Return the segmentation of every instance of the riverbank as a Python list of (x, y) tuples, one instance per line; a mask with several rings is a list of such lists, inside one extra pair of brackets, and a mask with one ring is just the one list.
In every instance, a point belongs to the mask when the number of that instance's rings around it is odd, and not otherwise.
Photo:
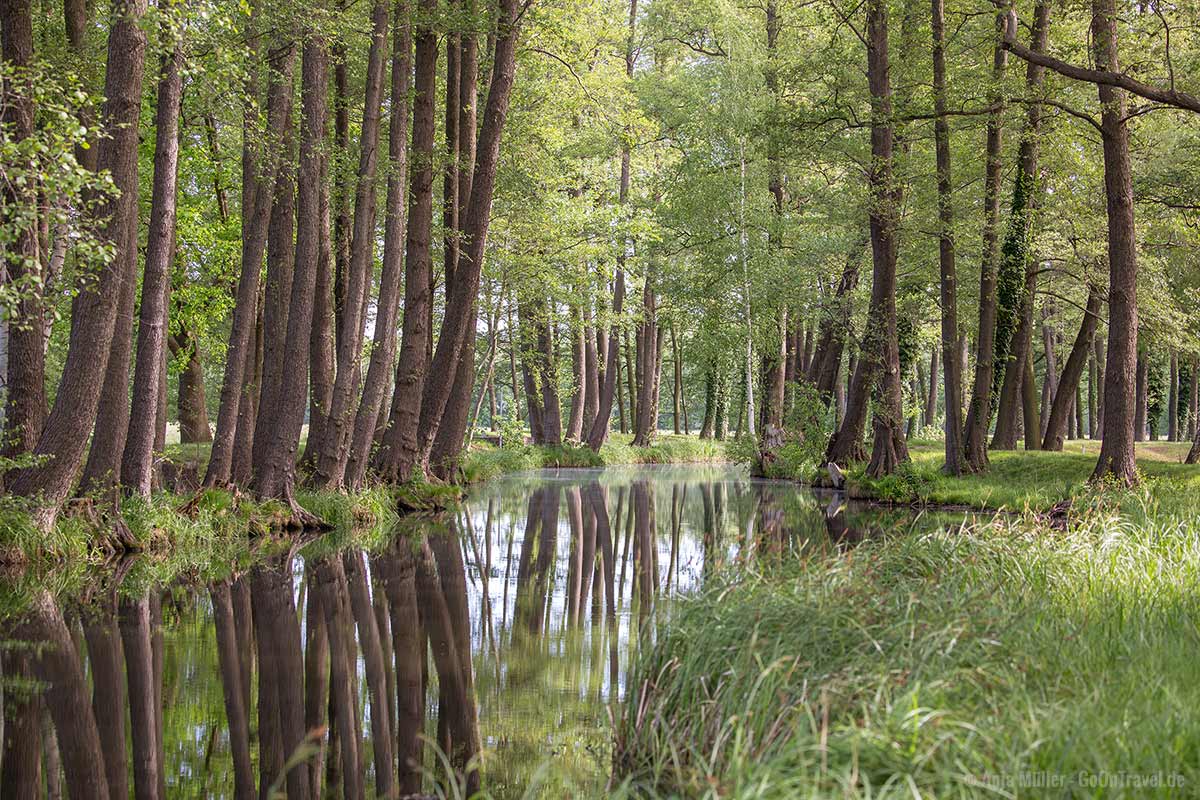
[(1032, 516), (998, 519), (961, 530), (866, 541), (857, 548), (753, 574), (732, 575), (679, 604), (639, 660), (615, 730), (616, 779), (639, 795), (700, 797), (897, 796), (964, 797), (1019, 796), (1049, 787), (1063, 796), (1096, 796), (1098, 780), (1126, 780), (1101, 792), (1105, 796), (1181, 796), (1200, 784), (1200, 723), (1193, 711), (1200, 699), (1200, 662), (1196, 659), (1200, 546), (1194, 523), (1156, 517), (1136, 525), (1111, 511), (1094, 514), (1066, 532), (1051, 529)]
[(1137, 462), (1143, 480), (1139, 487), (1131, 491), (1107, 491), (1087, 484), (1095, 465), (1098, 441), (1070, 441), (1061, 452), (1029, 451), (991, 451), (989, 472), (952, 477), (942, 473), (943, 443), (916, 440), (909, 445), (911, 460), (893, 475), (878, 480), (865, 477), (865, 465), (856, 465), (847, 470), (847, 490), (851, 497), (892, 503), (998, 511), (1048, 513), (1065, 502), (1074, 507), (1087, 508), (1097, 504), (1115, 504), (1125, 513), (1142, 520), (1159, 514), (1181, 519), (1200, 514), (1200, 467), (1181, 463), (1190, 444), (1159, 442), (1138, 443)]
[[(103, 564), (129, 548), (163, 564), (163, 572), (186, 570), (202, 564), (235, 561), (271, 533), (286, 533), (291, 515), (281, 504), (222, 489), (190, 490), (156, 492), (148, 501), (137, 498), (123, 499), (119, 519), (98, 513), (101, 503), (84, 500), (68, 505), (49, 532), (38, 529), (16, 497), (0, 499), (0, 565), (53, 567), (67, 564), (77, 567)], [(402, 513), (440, 511), (458, 502), (467, 487), (507, 473), (551, 467), (595, 467), (649, 463), (714, 463), (726, 461), (724, 443), (691, 436), (660, 435), (649, 448), (633, 447), (628, 435), (614, 434), (598, 453), (586, 447), (570, 445), (551, 447), (528, 445), (501, 447), (477, 443), (463, 456), (463, 485), (420, 480), (393, 486), (378, 485), (355, 492), (298, 489), (295, 496), (299, 506), (341, 537), (342, 543), (368, 547), (389, 534)], [(207, 446), (185, 445), (168, 450), (169, 465), (175, 474), (202, 475), (207, 458)]]

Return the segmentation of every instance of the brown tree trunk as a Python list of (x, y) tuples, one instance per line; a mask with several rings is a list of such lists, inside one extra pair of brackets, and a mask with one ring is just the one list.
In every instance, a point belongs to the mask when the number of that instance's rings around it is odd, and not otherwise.
[[(105, 464), (98, 464), (93, 476), (116, 473), (128, 419), (127, 372), (121, 373), (121, 403), (114, 390), (104, 393), (112, 352), (120, 356), (118, 315), (128, 295), (131, 309), (137, 262), (137, 146), (146, 37), (138, 25), (146, 9), (146, 0), (116, 0), (113, 4), (106, 71), (103, 125), (108, 134), (99, 144), (98, 166), (111, 172), (113, 183), (120, 195), (105, 200), (96, 211), (96, 220), (107, 220), (100, 237), (115, 247), (114, 260), (101, 269), (98, 280), (88, 271), (80, 278), (80, 289), (73, 302), (71, 340), (55, 402), (33, 452), (42, 459), (12, 476), (9, 491), (18, 496), (40, 495), (44, 515), (39, 521), (48, 523), (70, 490), (94, 425), (103, 393), (111, 399), (115, 416), (96, 429)], [(129, 335), (125, 335), (125, 361), (110, 367), (128, 369)], [(39, 325), (37, 347), (41, 348), (41, 329)]]
[(1200, 360), (1194, 357), (1190, 361), (1189, 377), (1189, 406), (1187, 433), (1189, 440), (1195, 438), (1197, 427), (1197, 416), (1200, 411)]
[(177, 412), (181, 443), (212, 442), (212, 433), (208, 418), (203, 366), (198, 341), (182, 324), (178, 335), (169, 335), (167, 342), (173, 355), (184, 360), (178, 379)]
[[(154, 438), (157, 432), (158, 386), (165, 370), (166, 334), (171, 283), (171, 264), (175, 250), (176, 194), (179, 147), (179, 117), (182, 98), (182, 77), (183, 55), (182, 42), (176, 39), (163, 55), (157, 97), (154, 178), (138, 331), (138, 339), (129, 428), (125, 443), (121, 472), (122, 484), (143, 496), (149, 496), (152, 487)], [(164, 36), (170, 41), (170, 25), (163, 25)]]
[(993, 388), (997, 308), (996, 285), (998, 266), (998, 246), (997, 238), (1002, 170), (1001, 150), (1004, 102), (1000, 87), (1007, 64), (1007, 50), (1002, 46), (1009, 21), (1008, 4), (1003, 2), (998, 8), (995, 23), (995, 44), (993, 58), (992, 78), (995, 83), (988, 120), (985, 159), (985, 192), (984, 197), (983, 250), (980, 285), (979, 321), (974, 381), (965, 427), (965, 467), (974, 472), (982, 472), (988, 468), (987, 436), (991, 418), (991, 396)]
[(582, 433), (584, 410), (586, 399), (586, 360), (584, 336), (585, 332), (582, 325), (581, 315), (576, 314), (570, 329), (573, 385), (568, 421), (565, 436), (568, 441), (579, 442)]
[(869, 0), (867, 8), (867, 45), (868, 79), (872, 100), (872, 164), (869, 176), (872, 198), (869, 211), (872, 247), (873, 279), (868, 326), (857, 368), (854, 373), (845, 418), (830, 442), (826, 454), (826, 461), (845, 464), (858, 454), (872, 387), (879, 380), (880, 396), (873, 423), (875, 443), (867, 473), (876, 477), (889, 474), (908, 457), (903, 433), (895, 300), (896, 266), (896, 192), (893, 183), (893, 151), (892, 92), (889, 70), (887, 5), (881, 0)]
[[(502, 134), (508, 110), (515, 73), (515, 55), (520, 29), (519, 0), (502, 0), (497, 8), (496, 25), (497, 34), (487, 105), (477, 147), (477, 161), (472, 180), (470, 200), (460, 226), (465, 245), (461, 250), (452, 285), (448, 285), (446, 308), (436, 349), (430, 367), (431, 374), (448, 376), (457, 373), (461, 356), (472, 353), (465, 340), (473, 337), (480, 276), (483, 263)], [(452, 393), (469, 398), (472, 387), (468, 381), (426, 382), (422, 396), (418, 451), (422, 468), (427, 467), (436, 437)], [(452, 458), (441, 460), (438, 465), (439, 473), (444, 477), (456, 467), (457, 451)], [(454, 404), (452, 424), (459, 425), (458, 410), (465, 414), (467, 403)], [(448, 457), (448, 452), (443, 448), (442, 455)]]
[[(6, 384), (7, 396), (3, 422), (4, 444), (0, 452), (9, 457), (30, 452), (37, 445), (46, 415), (44, 328), (45, 320), (44, 296), (39, 286), (42, 271), (36, 220), (21, 226), (14, 240), (6, 246), (3, 261), (4, 280), (18, 295), (15, 313), (5, 324), (8, 340)], [(15, 72), (4, 82), (5, 101), (0, 120), (6, 130), (6, 139), (17, 147), (34, 133), (34, 88), (31, 84), (34, 55), (31, 4), (29, 0), (9, 0), (0, 10), (0, 31), (3, 61)], [(7, 233), (32, 208), (37, 208), (37, 181), (29, 181), (23, 188), (6, 179), (3, 191), (4, 225)]]
[(319, 445), (324, 439), (325, 424), (331, 400), (335, 368), (335, 319), (333, 289), (333, 254), (331, 232), (330, 190), (328, 178), (329, 159), (327, 155), (322, 157), (319, 193), (319, 246), (315, 272), (312, 329), (310, 336), (309, 392), (309, 426), (303, 455), (301, 460), (306, 472), (311, 473)]
[(372, 351), (354, 427), (345, 481), (350, 488), (357, 488), (364, 479), (373, 439), (393, 363), (396, 345), (395, 329), (403, 275), (403, 242), (405, 223), (408, 162), (407, 145), (412, 38), (406, 1), (396, 5), (396, 17), (393, 27), (393, 42), (389, 136), (389, 167), (382, 271)]
[(852, 308), (851, 295), (857, 286), (859, 275), (859, 260), (864, 244), (857, 241), (847, 258), (836, 291), (832, 308), (822, 310), (816, 344), (807, 373), (809, 381), (815, 385), (821, 398), (828, 405), (834, 395), (839, 376), (846, 338), (849, 334)]
[(274, 349), (282, 353), (282, 363), (276, 380), (264, 386), (255, 430), (253, 486), (258, 496), (282, 499), (295, 511), (300, 509), (294, 498), (295, 470), (298, 445), (304, 419), (317, 260), (320, 252), (322, 155), (326, 126), (326, 97), (328, 58), (325, 42), (319, 36), (311, 35), (305, 40), (302, 62), (302, 94), (303, 122), (298, 173), (298, 219), (293, 276), (290, 287), (286, 328)]
[(1088, 299), (1080, 328), (1061, 375), (1054, 398), (1042, 444), (1042, 450), (1061, 451), (1068, 426), (1068, 418), (1073, 410), (1078, 388), (1086, 364), (1090, 346), (1102, 308), (1102, 297), (1099, 289), (1092, 285), (1089, 289)]
[(324, 425), (323, 440), (315, 454), (314, 482), (325, 487), (338, 487), (343, 484), (353, 430), (354, 401), (361, 378), (361, 353), (367, 303), (371, 289), (376, 202), (375, 178), (378, 159), (378, 147), (389, 12), (388, 0), (376, 0), (372, 13), (372, 33), (368, 57), (354, 206), (353, 231), (342, 315), (338, 321), (336, 371), (328, 415)]
[(1147, 355), (1144, 350), (1138, 350), (1135, 361), (1135, 387), (1134, 426), (1133, 437), (1135, 442), (1144, 441), (1147, 435), (1148, 423), (1148, 388), (1149, 366)]
[[(257, 322), (260, 275), (271, 213), (272, 191), (282, 154), (276, 146), (260, 153), (253, 143), (259, 138), (254, 84), (252, 80), (246, 91), (244, 128), (241, 272), (237, 289), (213, 446), (204, 481), (207, 486), (225, 485), (231, 479), (239, 418), (250, 418), (241, 407), (249, 396), (253, 375), (246, 370), (255, 349), (254, 333)], [(293, 43), (281, 43), (269, 52), (268, 61), (272, 68), (267, 97), (267, 130), (270, 140), (278, 140), (291, 119), (292, 79), (296, 49)]]
[(376, 458), (375, 468), (386, 478), (393, 481), (406, 481), (411, 477), (418, 453), (417, 435), (428, 363), (427, 354), (432, 333), (428, 323), (432, 299), (431, 239), (434, 144), (434, 94), (436, 90), (438, 34), (434, 29), (432, 18), (437, 7), (435, 0), (419, 0), (415, 43), (415, 60), (412, 138), (410, 153), (411, 165), (406, 240), (403, 333), (396, 371), (388, 426)]
[(1179, 406), (1179, 381), (1178, 358), (1176, 351), (1172, 349), (1170, 353), (1169, 366), (1168, 411), (1168, 440), (1173, 442), (1179, 440), (1178, 412)]

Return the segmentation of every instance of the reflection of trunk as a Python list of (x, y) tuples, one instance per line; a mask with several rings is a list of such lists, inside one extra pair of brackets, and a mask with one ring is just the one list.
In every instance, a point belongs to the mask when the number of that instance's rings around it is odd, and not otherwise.
[(371, 708), (370, 721), (375, 763), (376, 794), (382, 797), (391, 796), (393, 785), (390, 712), (388, 708), (384, 659), (366, 579), (366, 565), (361, 551), (346, 551), (343, 560), (353, 615), (357, 625), (359, 642), (362, 650)]
[(251, 763), (247, 711), (242, 691), (242, 668), (238, 653), (239, 645), (229, 583), (223, 580), (213, 584), (210, 588), (216, 634), (217, 652), (221, 675), (225, 709), (233, 765), (236, 800), (252, 800), (255, 796), (255, 786)]
[(126, 703), (125, 668), (115, 613), (111, 605), (104, 605), (93, 613), (86, 612), (81, 615), (87, 644), (93, 686), (92, 709), (99, 733), (110, 793), (112, 797), (128, 798), (125, 709)]
[(605, 602), (605, 613), (609, 628), (609, 651), (610, 685), (614, 691), (618, 680), (618, 661), (616, 628), (617, 624), (615, 600), (615, 558), (609, 518), (603, 489), (598, 482), (591, 482), (584, 489), (586, 499), (595, 522), (595, 534), (602, 561)]
[(439, 582), (433, 554), (428, 543), (423, 541), (417, 563), (416, 579), (419, 598), (423, 605), (422, 619), (426, 625), (439, 683), (439, 730), (444, 730), (448, 740), (447, 752), (464, 785), (465, 794), (471, 795), (479, 791), (479, 772), (474, 766), (467, 772), (468, 766), (479, 750), (479, 744), (474, 697), (468, 675), (470, 668), (470, 652), (459, 650), (456, 630), (444, 585)]
[(342, 563), (335, 555), (321, 560), (315, 566), (315, 578), (329, 640), (331, 691), (331, 712), (341, 752), (334, 752), (332, 746), (327, 757), (331, 765), (340, 757), (339, 771), (343, 780), (343, 796), (348, 800), (357, 800), (364, 797), (363, 776), (364, 771), (359, 751), (359, 735), (356, 681), (356, 653), (352, 633), (353, 621), (349, 606), (348, 587)]
[(528, 633), (530, 639), (536, 640), (542, 633), (547, 593), (551, 571), (554, 561), (559, 509), (559, 490), (557, 485), (536, 489), (530, 498), (525, 533), (518, 570), (514, 618), (514, 627)]
[(1077, 390), (1086, 364), (1091, 343), (1101, 310), (1102, 298), (1100, 290), (1093, 286), (1089, 290), (1087, 304), (1079, 331), (1061, 375), (1051, 408), (1042, 445), (1043, 450), (1061, 451), (1073, 404), (1077, 399)]
[(66, 784), (75, 787), (85, 787), (92, 800), (105, 800), (111, 796), (107, 782), (99, 732), (87, 696), (87, 684), (80, 660), (60, 611), (48, 593), (40, 591), (33, 599), (28, 613), (15, 627), (12, 638), (41, 644), (32, 655), (32, 673), (34, 678), (46, 685), (45, 702), (51, 714), (59, 742)]
[(397, 706), (396, 723), (396, 747), (399, 764), (398, 789), (402, 796), (419, 793), (421, 786), (422, 745), (419, 737), (424, 725), (424, 702), (423, 665), (425, 658), (425, 634), (421, 629), (417, 606), (414, 572), (415, 566), (410, 544), (405, 538), (397, 538), (392, 551), (380, 555), (374, 563), (388, 601), (393, 637)]
[[(276, 760), (260, 759), (260, 788), (274, 781), (287, 761), (297, 754), (305, 739), (304, 720), (304, 701), (302, 688), (303, 662), (299, 624), (293, 596), (290, 562), (256, 566), (251, 573), (251, 588), (259, 665), (260, 735), (265, 741), (269, 732), (277, 736), (278, 753), (271, 754)], [(291, 797), (303, 798), (309, 794), (308, 769), (301, 763), (293, 763), (286, 776), (287, 793)]]
[(7, 798), (31, 798), (39, 795), (41, 786), (41, 754), (42, 704), (39, 697), (29, 686), (33, 679), (31, 653), (14, 647), (6, 647), (0, 654), (3, 665), (4, 686), (3, 701), (3, 768), (0, 772), (0, 796)]
[[(329, 641), (314, 572), (306, 566), (307, 600), (305, 610), (306, 632), (305, 667), (305, 729), (310, 732), (325, 727), (327, 718), (330, 664)], [(319, 751), (308, 763), (310, 787), (315, 796), (319, 794), (326, 755), (324, 742), (322, 738)]]
[(639, 617), (643, 619), (647, 618), (652, 607), (657, 586), (657, 575), (656, 550), (654, 534), (653, 503), (649, 484), (645, 481), (635, 481), (632, 486), (632, 508), (635, 520), (633, 546), (635, 592), (639, 602)]
[(149, 600), (144, 594), (136, 599), (122, 599), (120, 606), (120, 628), (128, 678), (128, 689), (135, 797), (139, 800), (153, 800), (158, 794), (161, 765), (158, 760), (156, 735), (158, 706), (155, 698), (153, 660), (151, 641)]

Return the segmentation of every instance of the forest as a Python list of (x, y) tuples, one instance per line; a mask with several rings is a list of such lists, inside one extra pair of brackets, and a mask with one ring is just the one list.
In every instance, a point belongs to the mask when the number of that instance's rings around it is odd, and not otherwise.
[[(1200, 201), (1200, 5), (1192, 0), (381, 0), (0, 0), (0, 661), (5, 713), (0, 795), (29, 796), (183, 796), (186, 774), (219, 775), (195, 796), (522, 796), (541, 780), (545, 796), (757, 796), (977, 796), (1043, 769), (1196, 781), (1183, 750), (1200, 742), (1182, 713), (1199, 682), (1175, 650), (1192, 637), (1200, 500)], [(1109, 716), (1075, 720), (1115, 749), (1046, 754), (1044, 729), (996, 709), (999, 686), (1020, 685), (1032, 707), (1092, 698), (1132, 709), (1137, 668), (1181, 693), (1157, 714), (1186, 730), (1115, 729)], [(215, 642), (205, 686), (224, 686), (204, 728), (227, 726), (198, 767), (163, 729), (163, 687), (199, 699), (163, 661), (180, 637)], [(547, 779), (514, 721), (486, 703), (533, 705), (519, 676), (590, 697), (551, 738), (567, 757)], [(1007, 739), (942, 747), (917, 701), (921, 686), (959, 722)], [(876, 599), (871, 619), (846, 620), (829, 601), (829, 591)], [(603, 728), (597, 766), (578, 767), (590, 722)], [(1079, 635), (1078, 662), (1059, 663), (1050, 638)], [(980, 659), (970, 690), (949, 690), (969, 651)], [(594, 663), (581, 673), (535, 656), (542, 648)], [(1152, 640), (1140, 666), (1104, 649)], [(989, 641), (1031, 664), (990, 662)], [(884, 754), (913, 734), (906, 760)], [(1051, 673), (1097, 674), (1077, 686)]]

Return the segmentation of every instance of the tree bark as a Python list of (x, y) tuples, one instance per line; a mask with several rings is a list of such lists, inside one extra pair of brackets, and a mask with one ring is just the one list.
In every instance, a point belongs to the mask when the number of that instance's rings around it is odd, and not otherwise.
[(1068, 426), (1068, 417), (1074, 409), (1079, 384), (1087, 362), (1088, 354), (1102, 308), (1102, 297), (1099, 289), (1093, 285), (1089, 290), (1087, 303), (1080, 328), (1063, 370), (1055, 394), (1042, 444), (1042, 450), (1061, 451)]
[[(146, 0), (114, 0), (106, 70), (103, 125), (108, 134), (99, 144), (98, 165), (110, 172), (119, 195), (105, 200), (96, 211), (96, 220), (107, 220), (101, 238), (115, 246), (114, 260), (101, 269), (98, 281), (84, 275), (72, 306), (72, 333), (63, 373), (54, 404), (33, 452), (41, 458), (36, 464), (17, 471), (9, 483), (10, 493), (20, 496), (40, 495), (40, 524), (51, 524), (59, 506), (69, 493), (96, 419), (123, 294), (136, 276), (137, 246), (137, 146), (146, 37), (138, 25), (146, 10)], [(101, 429), (118, 426), (122, 445), (128, 418), (128, 407), (126, 403), (124, 419), (106, 420)]]
[(403, 334), (396, 370), (388, 427), (376, 457), (375, 469), (386, 479), (403, 482), (410, 478), (418, 456), (417, 436), (428, 363), (427, 356), (432, 333), (428, 323), (432, 297), (431, 239), (434, 144), (434, 94), (436, 90), (438, 34), (432, 26), (437, 4), (435, 0), (421, 0), (418, 5), (418, 21), (415, 40), (415, 64), (410, 181), (406, 239)]
[[(138, 330), (138, 339), (129, 430), (126, 439), (121, 472), (123, 484), (144, 497), (148, 497), (152, 488), (154, 439), (156, 432), (158, 385), (165, 371), (166, 335), (171, 284), (171, 264), (175, 250), (176, 199), (179, 147), (179, 119), (182, 96), (182, 77), (183, 55), (182, 42), (176, 38), (163, 56), (157, 98), (155, 160), (150, 219)], [(162, 27), (169, 41), (171, 25)]]
[[(277, 146), (260, 153), (252, 143), (258, 138), (255, 89), (252, 80), (246, 91), (242, 173), (243, 182), (241, 271), (236, 296), (217, 421), (212, 450), (204, 482), (207, 487), (225, 484), (231, 480), (239, 415), (253, 376), (245, 370), (255, 346), (253, 336), (257, 320), (260, 275), (265, 248), (272, 201), (271, 193), (282, 156)], [(277, 141), (291, 118), (292, 80), (296, 49), (293, 43), (283, 42), (272, 49), (267, 58), (271, 76), (267, 94), (267, 139)]]
[(988, 468), (987, 437), (991, 416), (991, 397), (993, 389), (997, 306), (996, 286), (998, 267), (997, 229), (998, 225), (1002, 171), (1001, 152), (1004, 102), (1000, 87), (1007, 64), (1007, 51), (1003, 45), (1009, 20), (1009, 3), (1003, 3), (998, 7), (995, 22), (995, 44), (993, 58), (992, 77), (995, 84), (988, 118), (985, 157), (985, 176), (983, 240), (980, 286), (979, 320), (974, 381), (965, 427), (965, 466), (973, 472), (983, 472)]
[(372, 351), (354, 428), (346, 474), (346, 483), (351, 489), (360, 486), (365, 476), (371, 447), (396, 349), (395, 327), (404, 269), (403, 242), (405, 223), (408, 163), (407, 145), (412, 39), (406, 0), (396, 5), (396, 18), (393, 24), (393, 43), (391, 89), (391, 111), (389, 127), (389, 171), (387, 191), (383, 262)]
[[(457, 372), (460, 357), (469, 350), (465, 343), (468, 337), (475, 337), (474, 320), (497, 170), (501, 140), (515, 74), (515, 57), (521, 19), (518, 14), (519, 0), (501, 0), (497, 12), (497, 33), (487, 105), (477, 147), (477, 162), (472, 181), (470, 200), (460, 227), (466, 244), (461, 250), (453, 284), (449, 290), (439, 338), (430, 367), (431, 374), (449, 376)], [(470, 396), (470, 380), (464, 382), (426, 382), (422, 396), (418, 449), (420, 465), (427, 469), (434, 441), (453, 390)], [(456, 467), (457, 450), (453, 458), (438, 464), (439, 473), (446, 476)]]
[(332, 489), (343, 485), (353, 429), (354, 400), (361, 380), (361, 355), (366, 310), (371, 288), (376, 202), (375, 178), (377, 167), (384, 69), (389, 15), (389, 0), (376, 0), (372, 13), (372, 33), (368, 57), (355, 192), (353, 230), (342, 315), (337, 324), (336, 369), (328, 416), (325, 422), (323, 439), (317, 452), (313, 480), (319, 485)]
[(282, 341), (275, 342), (275, 350), (282, 352), (282, 364), (276, 380), (264, 386), (255, 433), (253, 486), (259, 497), (283, 499), (296, 513), (300, 509), (294, 497), (296, 456), (304, 419), (317, 265), (319, 256), (322, 224), (321, 215), (322, 152), (326, 129), (328, 54), (324, 40), (313, 33), (305, 39), (302, 61), (302, 97), (303, 119), (297, 183), (297, 235), (286, 328), (282, 332)]
[(1178, 412), (1179, 408), (1179, 374), (1177, 353), (1173, 348), (1170, 353), (1169, 364), (1168, 411), (1168, 440), (1173, 442), (1179, 440)]
[(1145, 441), (1148, 427), (1148, 399), (1149, 365), (1146, 353), (1138, 350), (1135, 361), (1134, 428), (1133, 436), (1135, 442)]

